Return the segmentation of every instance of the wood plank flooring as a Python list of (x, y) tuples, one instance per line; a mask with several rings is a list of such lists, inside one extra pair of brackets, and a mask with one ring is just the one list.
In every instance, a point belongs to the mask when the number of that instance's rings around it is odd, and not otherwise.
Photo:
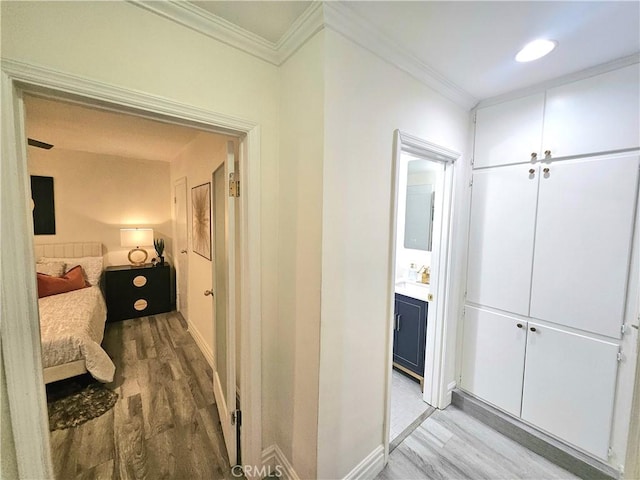
[(454, 480), (470, 479), (474, 480), (521, 479), (541, 480), (564, 479), (577, 479), (578, 477), (555, 465), (490, 428), (454, 406), (449, 406), (446, 410), (435, 412), (426, 420), (390, 454), (389, 463), (379, 475), (376, 480), (407, 479), (443, 479)]
[(225, 448), (212, 388), (212, 371), (186, 328), (186, 324), (178, 312), (163, 314), (107, 324), (103, 346), (116, 365), (116, 374), (113, 382), (107, 385), (119, 394), (118, 402), (109, 412), (78, 427), (51, 432), (51, 445), (56, 479), (123, 479), (233, 479)]

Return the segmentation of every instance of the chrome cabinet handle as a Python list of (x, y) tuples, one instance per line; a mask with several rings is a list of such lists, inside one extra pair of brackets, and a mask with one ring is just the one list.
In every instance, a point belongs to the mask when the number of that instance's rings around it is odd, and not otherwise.
[(534, 327), (530, 327), (530, 331), (532, 332), (536, 332), (538, 330)]
[(397, 314), (397, 331), (400, 331), (401, 327), (401, 314)]
[(205, 296), (213, 296), (214, 294), (215, 293), (211, 290), (205, 290), (204, 293)]
[(537, 158), (537, 154), (536, 152), (532, 152), (531, 155), (531, 159), (534, 160)]
[(551, 156), (551, 152), (550, 150), (546, 150), (544, 153), (547, 158)]
[(533, 169), (529, 169), (529, 173), (530, 175), (534, 175), (535, 173), (535, 169), (531, 168)]
[(551, 170), (547, 167), (543, 169), (543, 173), (548, 174), (550, 171)]
[(522, 323), (518, 323), (517, 326), (517, 328), (522, 329), (520, 328), (524, 328), (523, 327)]

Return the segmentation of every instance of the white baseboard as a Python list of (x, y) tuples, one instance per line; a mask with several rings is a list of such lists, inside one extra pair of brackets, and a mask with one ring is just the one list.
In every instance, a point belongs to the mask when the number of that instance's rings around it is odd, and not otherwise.
[(262, 451), (262, 461), (264, 466), (268, 469), (269, 473), (276, 474), (281, 480), (300, 480), (300, 478), (289, 461), (281, 450), (277, 445), (273, 444)]
[(192, 337), (202, 353), (210, 367), (215, 370), (214, 367), (214, 360), (213, 353), (206, 343), (203, 337), (193, 323), (187, 320), (188, 327), (188, 331)]
[(384, 468), (384, 445), (379, 445), (350, 472), (344, 477), (344, 480), (363, 480), (374, 479)]

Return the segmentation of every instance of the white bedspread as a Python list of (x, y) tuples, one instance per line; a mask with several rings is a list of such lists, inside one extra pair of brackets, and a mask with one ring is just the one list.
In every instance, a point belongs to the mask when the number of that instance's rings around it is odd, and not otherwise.
[(104, 299), (98, 285), (83, 289), (39, 299), (43, 364), (45, 368), (63, 364), (84, 358), (86, 362), (86, 369), (98, 380), (104, 382), (112, 382), (115, 370), (115, 366), (109, 357), (100, 345), (103, 339), (106, 314), (106, 307)]

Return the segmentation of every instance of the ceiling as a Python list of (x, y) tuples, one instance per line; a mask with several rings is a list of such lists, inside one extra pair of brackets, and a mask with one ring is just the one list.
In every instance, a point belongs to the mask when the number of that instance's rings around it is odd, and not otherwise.
[(276, 44), (293, 23), (310, 5), (312, 1), (239, 1), (192, 1), (189, 2), (209, 12), (249, 31), (273, 43)]
[[(640, 2), (630, 1), (492, 1), (349, 1), (341, 3), (398, 46), (478, 100), (484, 99), (526, 87), (640, 52)], [(311, 2), (265, 1), (194, 1), (192, 3), (272, 42), (276, 42)], [(519, 64), (513, 60), (517, 51), (528, 42), (542, 36), (559, 41), (559, 47), (547, 57), (533, 63)]]
[(57, 149), (80, 151), (136, 159), (163, 161), (169, 162), (176, 158), (180, 151), (201, 132), (195, 129), (148, 119), (132, 115), (92, 108), (80, 105), (25, 95), (26, 123), (27, 137), (52, 144)]

